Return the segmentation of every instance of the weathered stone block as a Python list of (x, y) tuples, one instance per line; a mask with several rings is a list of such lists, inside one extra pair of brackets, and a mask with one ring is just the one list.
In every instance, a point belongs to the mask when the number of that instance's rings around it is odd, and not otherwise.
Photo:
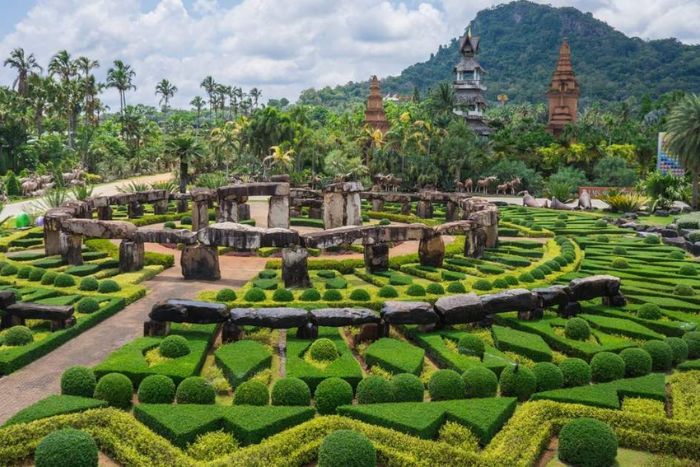
[(442, 267), (445, 254), (445, 246), (441, 236), (436, 234), (435, 236), (424, 238), (420, 240), (418, 253), (419, 255), (420, 264), (424, 266)]
[(383, 321), (389, 324), (433, 324), (438, 322), (439, 318), (431, 304), (426, 302), (402, 301), (386, 301), (383, 306), (380, 313)]
[(364, 260), (365, 266), (369, 272), (373, 273), (376, 272), (385, 271), (389, 269), (389, 245), (386, 243), (374, 243), (364, 245)]
[(154, 202), (153, 205), (154, 214), (159, 215), (164, 215), (168, 213), (168, 198), (160, 200)]
[(431, 201), (425, 200), (419, 200), (416, 205), (416, 215), (421, 218), (433, 218), (433, 206)]
[(344, 198), (345, 204), (345, 216), (344, 225), (355, 225), (359, 226), (362, 225), (361, 206), (361, 198), (359, 192), (354, 192), (352, 193), (347, 193)]
[(207, 226), (209, 222), (208, 215), (208, 204), (207, 200), (203, 200), (197, 201), (193, 200), (192, 207), (192, 230), (197, 231)]
[(225, 304), (182, 299), (170, 299), (154, 304), (149, 314), (149, 318), (154, 321), (161, 322), (191, 323), (200, 324), (205, 324), (222, 323), (228, 321), (230, 315), (228, 309)]
[(484, 319), (487, 313), (479, 297), (473, 293), (464, 294), (448, 296), (439, 298), (435, 303), (435, 308), (441, 319), (444, 324), (459, 324), (480, 322)]
[(482, 305), (487, 314), (493, 314), (514, 311), (529, 311), (537, 308), (541, 308), (541, 301), (538, 295), (526, 289), (510, 289), (504, 291), (483, 295), (480, 298)]
[(571, 281), (569, 286), (571, 297), (573, 301), (584, 301), (606, 296), (613, 296), (619, 294), (620, 286), (620, 278), (608, 275), (595, 275), (584, 278), (578, 278)]
[(144, 268), (144, 260), (145, 254), (144, 247), (144, 243), (125, 239), (120, 243), (119, 250), (119, 268), (121, 273), (138, 271)]
[(308, 252), (305, 248), (296, 247), (282, 248), (282, 278), (286, 288), (307, 288), (311, 286), (311, 282), (309, 277), (307, 264)]
[(133, 200), (128, 203), (127, 213), (130, 219), (138, 218), (143, 217), (144, 213), (144, 209), (142, 204), (137, 201)]
[(217, 248), (203, 245), (186, 245), (182, 251), (181, 258), (181, 267), (184, 279), (207, 280), (218, 280), (221, 276), (220, 272)]
[(63, 221), (62, 230), (69, 234), (83, 236), (92, 238), (115, 239), (133, 239), (137, 229), (133, 223), (124, 221), (106, 221), (87, 219), (71, 219)]
[(65, 242), (65, 249), (62, 248), (62, 257), (65, 262), (70, 265), (83, 265), (82, 250), (82, 236), (78, 235), (71, 235), (62, 236), (62, 238)]
[(333, 192), (324, 192), (324, 201), (323, 216), (325, 229), (329, 229), (341, 227), (344, 225), (344, 213), (345, 205), (343, 193)]
[(98, 219), (108, 221), (112, 220), (113, 215), (113, 211), (111, 206), (109, 205), (105, 205), (107, 206), (103, 206), (97, 207), (97, 211)]
[(348, 326), (358, 326), (371, 323), (380, 323), (380, 315), (371, 309), (363, 308), (323, 308), (309, 311), (311, 321), (319, 326), (339, 327)]
[(302, 327), (306, 325), (308, 321), (308, 311), (296, 308), (235, 308), (230, 310), (230, 314), (231, 322), (239, 326), (256, 326), (277, 329), (285, 329)]
[(278, 228), (289, 229), (289, 196), (271, 196), (269, 201), (268, 222), (268, 228)]

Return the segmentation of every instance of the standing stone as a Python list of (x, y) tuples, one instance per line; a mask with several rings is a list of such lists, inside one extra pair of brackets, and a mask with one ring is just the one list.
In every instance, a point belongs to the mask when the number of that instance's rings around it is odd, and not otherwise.
[(75, 266), (83, 264), (82, 251), (82, 235), (65, 235), (61, 237), (65, 243), (65, 249), (62, 253), (63, 259), (67, 264)]
[(421, 218), (433, 218), (433, 207), (431, 202), (427, 200), (418, 200), (416, 207), (416, 215)]
[(344, 226), (344, 197), (342, 193), (336, 192), (324, 192), (324, 203), (323, 216), (325, 229), (330, 229)]
[(389, 270), (389, 244), (382, 242), (380, 243), (368, 244), (364, 245), (364, 262), (367, 270), (372, 273)]
[(239, 222), (239, 218), (238, 203), (234, 200), (220, 198), (219, 201), (218, 222)]
[(130, 201), (128, 204), (128, 217), (131, 219), (143, 217), (144, 213), (144, 209), (141, 203), (137, 201)]
[(480, 258), (483, 256), (486, 246), (487, 236), (485, 230), (481, 228), (477, 228), (470, 231), (466, 234), (464, 256), (475, 258)]
[(282, 249), (282, 278), (286, 288), (307, 288), (311, 286), (311, 282), (309, 277), (307, 264), (308, 252), (305, 248), (295, 246)]
[(402, 202), (401, 207), (401, 211), (400, 211), (402, 215), (410, 215), (411, 211), (411, 206), (410, 201), (404, 201), (406, 202)]
[(176, 202), (176, 209), (178, 213), (184, 213), (188, 211), (188, 200), (185, 198), (178, 198)]
[(378, 198), (374, 198), (373, 200), (372, 198), (372, 209), (375, 211), (383, 211), (384, 207), (384, 200)]
[(144, 249), (144, 243), (125, 239), (120, 243), (119, 250), (119, 268), (121, 273), (138, 271), (144, 268), (144, 258), (145, 254)]
[(359, 192), (353, 192), (345, 195), (345, 225), (353, 225), (360, 226), (362, 225), (361, 206), (361, 198)]
[(181, 256), (181, 267), (184, 279), (205, 280), (217, 280), (221, 277), (220, 272), (218, 254), (217, 248), (196, 244), (198, 245), (188, 245), (183, 248)]
[(446, 203), (446, 219), (448, 222), (457, 220), (458, 218), (457, 214), (458, 208), (458, 204), (453, 201), (449, 200)]
[(436, 235), (429, 238), (424, 238), (419, 241), (419, 256), (420, 264), (424, 266), (442, 267), (445, 254), (445, 246), (441, 236), (440, 235)]
[(109, 205), (105, 205), (107, 206), (101, 206), (97, 208), (98, 219), (101, 220), (112, 220), (113, 216), (113, 211), (111, 206)]
[(69, 214), (52, 215), (45, 216), (44, 233), (45, 252), (47, 256), (51, 256), (61, 254), (62, 250), (61, 245), (61, 226), (62, 220), (70, 218)]
[(164, 200), (159, 200), (154, 202), (153, 205), (154, 214), (159, 215), (163, 215), (167, 214), (168, 210), (168, 199), (162, 199)]
[(280, 228), (289, 229), (289, 196), (271, 196), (269, 201), (268, 220), (267, 224), (268, 228)]
[(309, 208), (308, 216), (309, 218), (318, 219), (322, 219), (324, 218), (323, 209), (320, 207), (313, 207), (313, 206)]
[(240, 202), (242, 203), (238, 203), (238, 216), (239, 222), (246, 220), (250, 220), (251, 217), (250, 212), (250, 205), (245, 202)]
[(192, 208), (192, 230), (197, 231), (207, 226), (209, 222), (208, 217), (208, 204), (206, 200), (193, 201)]

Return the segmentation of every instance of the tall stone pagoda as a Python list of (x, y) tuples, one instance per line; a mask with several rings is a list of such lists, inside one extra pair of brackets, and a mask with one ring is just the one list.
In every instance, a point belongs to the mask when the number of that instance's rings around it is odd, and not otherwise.
[(373, 75), (370, 80), (370, 92), (365, 113), (365, 124), (379, 130), (383, 133), (387, 132), (390, 127), (383, 108), (383, 99), (380, 92), (379, 81), (376, 75)]
[(454, 113), (465, 118), (470, 127), (479, 135), (487, 136), (491, 133), (491, 129), (483, 120), (483, 113), (486, 108), (486, 102), (483, 95), (487, 88), (482, 83), (482, 77), (486, 72), (475, 58), (479, 48), (479, 36), (471, 36), (471, 27), (466, 34), (460, 38), (459, 49), (462, 56), (461, 61), (453, 68), (454, 78), (453, 86), (455, 94), (455, 104)]
[(559, 57), (549, 89), (547, 93), (549, 111), (548, 128), (550, 132), (556, 135), (560, 133), (568, 123), (572, 123), (576, 121), (577, 115), (577, 105), (580, 92), (579, 86), (574, 74), (571, 62), (571, 54), (568, 42), (565, 38), (560, 48)]

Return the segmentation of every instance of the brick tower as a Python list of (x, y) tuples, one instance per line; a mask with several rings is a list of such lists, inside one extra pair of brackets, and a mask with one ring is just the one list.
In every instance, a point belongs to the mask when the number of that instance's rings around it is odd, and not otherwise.
[(576, 121), (577, 115), (577, 104), (580, 91), (579, 86), (574, 74), (571, 62), (571, 54), (568, 42), (565, 38), (561, 46), (559, 57), (549, 89), (547, 93), (549, 104), (549, 114), (548, 127), (549, 131), (556, 135), (560, 133), (568, 123), (572, 123)]

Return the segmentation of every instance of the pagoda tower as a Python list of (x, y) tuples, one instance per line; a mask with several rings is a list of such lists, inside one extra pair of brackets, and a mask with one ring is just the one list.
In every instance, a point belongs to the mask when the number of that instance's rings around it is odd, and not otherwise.
[(577, 105), (580, 92), (579, 86), (574, 74), (571, 62), (571, 54), (568, 42), (565, 38), (560, 48), (559, 57), (549, 89), (547, 93), (549, 112), (548, 128), (550, 132), (556, 135), (560, 133), (568, 123), (572, 123), (576, 121), (577, 115)]
[(479, 47), (479, 36), (471, 36), (471, 27), (466, 34), (460, 38), (459, 49), (462, 56), (461, 61), (453, 68), (454, 78), (453, 87), (455, 95), (455, 104), (454, 113), (465, 118), (470, 127), (479, 135), (486, 136), (491, 133), (491, 129), (483, 120), (483, 113), (486, 108), (486, 102), (483, 95), (487, 88), (482, 83), (482, 77), (486, 73), (476, 59)]
[(379, 130), (383, 133), (387, 132), (389, 128), (389, 124), (386, 117), (383, 107), (383, 99), (380, 92), (379, 81), (376, 75), (373, 75), (370, 80), (370, 92), (365, 113), (365, 124)]

